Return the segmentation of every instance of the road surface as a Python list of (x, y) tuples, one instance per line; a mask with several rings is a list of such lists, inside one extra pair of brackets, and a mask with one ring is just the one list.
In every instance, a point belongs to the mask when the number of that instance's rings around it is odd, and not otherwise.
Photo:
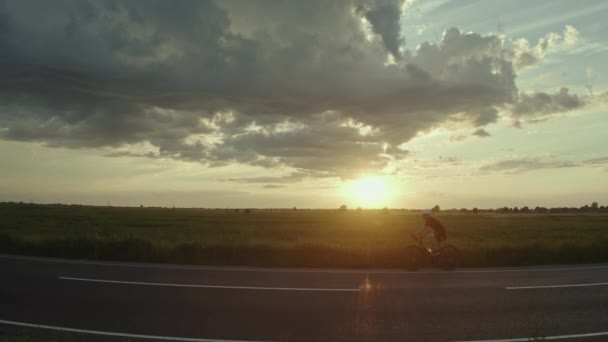
[(120, 337), (136, 340), (142, 337), (163, 340), (203, 341), (210, 340), (241, 341), (430, 341), (525, 340), (534, 335), (550, 336), (557, 339), (589, 337), (593, 340), (608, 340), (608, 264), (502, 269), (467, 269), (448, 272), (433, 270), (410, 272), (394, 270), (334, 270), (201, 267), (78, 261), (0, 255), (0, 324), (6, 327), (30, 327), (34, 325), (89, 334), (102, 334), (106, 339)]

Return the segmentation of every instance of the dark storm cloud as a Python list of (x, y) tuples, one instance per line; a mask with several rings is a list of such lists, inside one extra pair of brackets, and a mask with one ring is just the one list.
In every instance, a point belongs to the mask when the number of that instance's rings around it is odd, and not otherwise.
[[(404, 50), (404, 40), (400, 33), (401, 0), (312, 1), (207, 1), (115, 0), (99, 1), (61, 0), (50, 2), (20, 0), (0, 1), (0, 139), (41, 142), (51, 146), (74, 148), (99, 147), (122, 147), (145, 142), (155, 149), (142, 155), (200, 162), (213, 166), (235, 163), (272, 167), (292, 167), (312, 177), (329, 176), (349, 177), (357, 173), (382, 169), (392, 161), (409, 155), (396, 146), (462, 115), (475, 129), (498, 120), (498, 109), (512, 110), (514, 117), (574, 109), (581, 105), (580, 100), (566, 90), (553, 95), (518, 95), (512, 52), (498, 36), (483, 36), (449, 28), (438, 43), (423, 42), (415, 51)], [(363, 26), (364, 18), (371, 26), (372, 38)], [(386, 64), (388, 53), (395, 57), (396, 64)]]

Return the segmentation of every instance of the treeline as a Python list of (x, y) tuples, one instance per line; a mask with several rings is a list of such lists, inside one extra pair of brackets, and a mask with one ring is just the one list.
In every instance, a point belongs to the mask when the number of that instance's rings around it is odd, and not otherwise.
[[(565, 214), (588, 213), (608, 213), (608, 206), (600, 206), (596, 201), (590, 204), (579, 207), (527, 207), (529, 206), (517, 207), (483, 208), (461, 208), (441, 209), (438, 204), (429, 210), (434, 213), (467, 214)], [(44, 204), (17, 202), (0, 202), (0, 207), (31, 207), (64, 208), (68, 207), (77, 208), (103, 208), (132, 209), (136, 208), (159, 209), (163, 210), (170, 209), (175, 210), (177, 207), (158, 207), (150, 206), (146, 207), (142, 206), (134, 207), (83, 205), (79, 204), (66, 204), (58, 203)], [(192, 209), (207, 210), (221, 212), (229, 212), (249, 214), (254, 211), (267, 212), (272, 212), (297, 211), (301, 210), (308, 211), (337, 211), (334, 209), (309, 209), (307, 208), (299, 209), (295, 207), (289, 208), (266, 208), (262, 209), (242, 208), (213, 208), (193, 207), (191, 208), (178, 208), (181, 209)], [(390, 208), (386, 207), (382, 209), (364, 209), (359, 207), (355, 209), (349, 209), (346, 205), (342, 205), (337, 210), (339, 212), (378, 212), (386, 214), (393, 213), (402, 213), (419, 214), (422, 209), (406, 209)]]
[(443, 212), (456, 213), (454, 212), (463, 213), (489, 213), (512, 214), (564, 214), (587, 213), (608, 213), (608, 206), (601, 206), (596, 202), (594, 202), (590, 205), (586, 205), (579, 207), (554, 207), (550, 208), (537, 206), (533, 207), (523, 206), (525, 207), (502, 207), (494, 209), (480, 209), (476, 208), (470, 209), (465, 208), (457, 209), (450, 209)]

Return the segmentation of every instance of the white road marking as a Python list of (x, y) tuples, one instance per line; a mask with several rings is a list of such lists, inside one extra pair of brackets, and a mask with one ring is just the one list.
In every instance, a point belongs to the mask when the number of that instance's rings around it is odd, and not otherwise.
[(31, 257), (12, 255), (4, 255), (0, 254), (0, 258), (22, 260), (59, 263), (93, 265), (117, 267), (147, 268), (166, 269), (197, 270), (220, 271), (259, 272), (302, 273), (328, 273), (351, 274), (420, 274), (475, 273), (497, 273), (520, 272), (568, 271), (572, 271), (594, 269), (608, 269), (608, 265), (605, 264), (594, 266), (548, 267), (540, 268), (532, 268), (494, 269), (490, 268), (486, 269), (465, 269), (449, 271), (408, 271), (385, 269), (323, 269), (291, 268), (273, 268), (251, 267), (232, 267), (196, 266), (165, 264), (130, 263), (116, 262), (101, 262), (78, 259), (65, 259), (53, 258)]
[(162, 336), (138, 334), (120, 333), (116, 332), (92, 330), (71, 328), (38, 324), (20, 322), (5, 320), (0, 320), (0, 324), (23, 327), (42, 329), (78, 333), (97, 335), (131, 338), (158, 340), (178, 341), (199, 342), (211, 342), (215, 341), (220, 342), (255, 342), (257, 341), (235, 340), (201, 338), (176, 337), (170, 336)]
[[(261, 342), (263, 341), (237, 340), (198, 338), (181, 337), (169, 336), (165, 336), (138, 334), (122, 333), (117, 332), (93, 330), (72, 328), (12, 321), (8, 320), (0, 320), (0, 324), (14, 326), (49, 330), (69, 332), (96, 335), (131, 338), (157, 340), (179, 341), (190, 342)], [(595, 333), (576, 334), (549, 336), (543, 337), (543, 340), (554, 340), (608, 336), (608, 332), (599, 332)], [(494, 339), (458, 341), (461, 342), (526, 342), (531, 340), (531, 338), (512, 338), (510, 339)]]
[[(603, 336), (607, 336), (608, 332), (598, 332), (596, 333), (575, 334), (567, 335), (562, 335), (550, 336), (542, 337), (542, 340), (555, 340), (566, 339), (583, 338)], [(510, 339), (496, 339), (480, 340), (476, 340), (458, 341), (461, 342), (521, 342), (526, 342), (534, 340), (533, 338), (514, 338)]]
[(177, 287), (200, 288), (232, 289), (251, 290), (264, 290), (287, 291), (308, 291), (331, 292), (359, 292), (360, 288), (305, 288), (283, 287), (262, 287), (240, 286), (209, 285), (187, 284), (165, 283), (138, 282), (97, 279), (84, 278), (65, 277), (59, 277), (59, 279), (76, 281), (121, 284), (133, 285), (154, 286)]
[(555, 285), (551, 285), (529, 286), (518, 286), (506, 287), (507, 290), (515, 290), (534, 289), (555, 288), (581, 287), (600, 286), (607, 286), (608, 284), (608, 283), (589, 283), (585, 284), (571, 284)]

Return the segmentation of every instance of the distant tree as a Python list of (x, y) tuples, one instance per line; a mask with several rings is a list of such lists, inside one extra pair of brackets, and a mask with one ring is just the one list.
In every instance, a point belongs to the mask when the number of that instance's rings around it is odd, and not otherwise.
[(361, 214), (363, 213), (363, 209), (361, 207), (357, 207), (356, 210), (357, 214)]
[(438, 205), (436, 205), (430, 210), (434, 213), (436, 213), (440, 211), (440, 206)]
[(385, 207), (381, 210), (381, 214), (386, 215), (390, 214), (390, 212), (388, 208), (389, 207)]
[(239, 212), (239, 209), (234, 209), (234, 212), (237, 213)]
[(347, 209), (347, 206), (343, 204), (343, 206), (342, 204), (339, 208), (339, 211), (343, 212), (347, 211), (348, 207)]
[(244, 212), (246, 214), (250, 214), (251, 213), (251, 209), (245, 209)]
[(597, 211), (598, 210), (598, 206), (599, 206), (597, 202), (593, 202), (591, 206), (591, 208), (593, 211)]
[(291, 209), (294, 211), (298, 210), (297, 209), (295, 206)]
[(525, 206), (521, 208), (520, 212), (522, 213), (526, 213), (526, 214), (530, 212), (530, 210), (528, 206)]
[(145, 206), (141, 205), (140, 204), (140, 208), (143, 208)]
[(518, 207), (514, 207), (513, 209), (513, 213), (519, 213), (519, 211), (520, 211)]
[(472, 209), (473, 214), (478, 214), (479, 210), (479, 209), (475, 207), (475, 208)]
[(465, 214), (469, 211), (465, 208), (462, 208), (461, 207), (460, 212)]

